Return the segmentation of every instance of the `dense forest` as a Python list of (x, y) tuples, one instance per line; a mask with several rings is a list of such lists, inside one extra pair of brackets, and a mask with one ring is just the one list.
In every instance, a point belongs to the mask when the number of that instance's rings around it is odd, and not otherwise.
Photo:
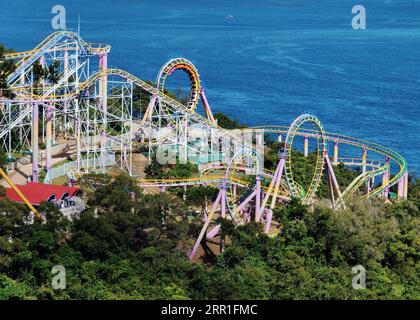
[[(212, 187), (190, 187), (184, 195), (182, 190), (146, 195), (133, 178), (123, 174), (116, 176), (87, 174), (81, 182), (89, 206), (71, 222), (55, 207), (45, 202), (40, 209), (46, 216), (45, 222), (37, 219), (31, 224), (29, 213), (25, 206), (11, 202), (3, 197), (0, 201), (0, 299), (420, 299), (420, 180), (410, 179), (409, 200), (393, 203), (377, 199), (362, 201), (355, 199), (349, 201), (346, 210), (333, 211), (321, 203), (310, 209), (295, 200), (274, 210), (274, 217), (280, 226), (278, 235), (268, 236), (263, 233), (261, 224), (252, 223), (236, 228), (227, 220), (221, 220), (223, 236), (226, 240), (226, 249), (221, 253), (204, 245), (201, 258), (192, 262), (186, 258), (202, 226), (201, 218), (207, 204), (214, 200), (217, 190)], [(165, 178), (187, 178), (198, 174), (196, 165), (160, 166), (155, 164), (145, 168), (148, 177)], [(305, 187), (313, 161), (296, 152), (296, 177)], [(66, 272), (66, 289), (54, 290), (51, 285), (52, 275), (51, 270), (54, 265), (64, 265)], [(366, 289), (356, 290), (352, 288), (352, 266), (361, 265), (366, 269)], [(277, 162), (280, 145), (268, 139), (265, 160), (266, 167), (273, 169)], [(215, 115), (220, 126), (231, 129), (244, 126), (220, 113)], [(10, 95), (5, 81), (7, 72), (13, 69), (13, 65), (3, 64), (0, 68), (0, 87), (5, 95)], [(336, 174), (341, 182), (352, 179), (357, 173), (338, 165)], [(319, 199), (326, 196), (325, 180), (318, 193)], [(138, 97), (137, 101), (139, 113), (143, 104)], [(0, 46), (0, 59), (5, 49)], [(0, 196), (4, 196), (4, 190), (0, 187)]]
[[(214, 189), (190, 188), (185, 200), (174, 192), (145, 196), (130, 177), (123, 175), (112, 178), (102, 175), (89, 177), (96, 180), (96, 189), (88, 192), (89, 206), (74, 222), (67, 221), (55, 207), (46, 205), (41, 210), (46, 213), (46, 223), (37, 220), (32, 224), (27, 224), (28, 213), (25, 207), (3, 199), (0, 203), (0, 267), (0, 299), (420, 299), (419, 253), (420, 247), (419, 180), (410, 184), (410, 200), (388, 205), (379, 199), (366, 202), (356, 201), (349, 203), (347, 209), (335, 212), (320, 205), (313, 211), (295, 201), (275, 210), (275, 219), (281, 222), (282, 230), (277, 236), (269, 237), (262, 232), (262, 226), (255, 222), (235, 229), (229, 221), (222, 221), (222, 229), (228, 244), (222, 255), (205, 250), (205, 257), (197, 262), (190, 262), (186, 256), (201, 225), (198, 215), (189, 214), (191, 208), (196, 208), (204, 202), (204, 197), (214, 197)], [(66, 267), (67, 285), (66, 290), (53, 290), (51, 286), (51, 268), (58, 263)], [(354, 290), (351, 285), (352, 267), (361, 264), (366, 270), (366, 290)]]

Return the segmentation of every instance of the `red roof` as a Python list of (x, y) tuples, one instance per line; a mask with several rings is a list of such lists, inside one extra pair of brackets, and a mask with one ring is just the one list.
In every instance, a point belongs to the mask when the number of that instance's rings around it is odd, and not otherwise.
[[(80, 188), (57, 185), (38, 183), (33, 182), (29, 182), (25, 185), (17, 185), (17, 187), (25, 196), (32, 205), (39, 205), (43, 201), (47, 201), (53, 196), (56, 198), (53, 200), (58, 200), (67, 194), (71, 197), (76, 195), (77, 193), (81, 192)], [(23, 203), (23, 201), (12, 188), (6, 188), (6, 195), (11, 201)]]

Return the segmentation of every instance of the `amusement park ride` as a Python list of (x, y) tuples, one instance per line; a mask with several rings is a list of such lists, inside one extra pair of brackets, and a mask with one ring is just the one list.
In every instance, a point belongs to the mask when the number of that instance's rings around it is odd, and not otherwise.
[[(200, 164), (200, 178), (163, 180), (138, 180), (142, 188), (156, 188), (185, 187), (196, 185), (212, 185), (219, 188), (218, 196), (204, 220), (204, 225), (190, 255), (192, 259), (203, 237), (214, 238), (220, 233), (220, 224), (216, 223), (215, 216), (226, 217), (238, 225), (254, 220), (265, 224), (265, 232), (269, 234), (273, 208), (295, 197), (305, 204), (313, 204), (323, 174), (325, 174), (333, 209), (345, 208), (346, 199), (352, 195), (366, 198), (375, 196), (388, 198), (390, 188), (398, 183), (398, 200), (407, 198), (408, 175), (406, 161), (400, 154), (376, 143), (327, 132), (317, 117), (305, 113), (294, 120), (290, 127), (268, 126), (239, 130), (221, 129), (214, 118), (197, 70), (191, 62), (182, 58), (172, 59), (162, 67), (153, 86), (123, 70), (108, 68), (109, 45), (87, 43), (76, 32), (62, 31), (51, 34), (34, 49), (29, 51), (7, 54), (4, 58), (15, 61), (17, 68), (6, 79), (15, 98), (0, 97), (0, 145), (10, 159), (16, 158), (25, 149), (30, 150), (32, 165), (32, 181), (39, 182), (41, 168), (47, 173), (44, 182), (52, 182), (52, 147), (59, 137), (71, 137), (75, 142), (75, 163), (71, 173), (75, 175), (88, 172), (105, 172), (111, 164), (132, 174), (132, 156), (134, 143), (147, 148), (150, 161), (159, 155), (159, 149), (176, 150), (177, 161), (191, 161), (189, 154), (205, 150), (205, 155), (197, 158), (195, 162)], [(308, 188), (301, 187), (293, 172), (294, 140), (303, 139), (303, 156), (308, 157), (310, 144), (313, 148), (315, 162), (312, 180)], [(167, 77), (177, 70), (185, 71), (191, 81), (191, 90), (187, 103), (183, 104), (165, 94), (165, 84)], [(263, 139), (266, 134), (275, 135), (282, 145), (279, 162), (274, 172), (265, 169), (262, 153)], [(333, 171), (338, 164), (360, 169), (360, 174), (348, 185), (341, 185)], [(136, 86), (149, 98), (149, 103), (141, 118), (133, 119), (133, 91)], [(58, 81), (51, 82), (36, 78), (35, 64), (47, 68), (54, 65), (58, 72)], [(35, 215), (40, 215), (2, 170), (1, 175), (22, 199)], [(45, 142), (45, 168), (40, 167), (39, 137)], [(339, 159), (339, 146), (349, 157)], [(203, 115), (197, 112), (200, 99), (204, 110)], [(253, 133), (253, 138), (246, 141), (242, 138), (248, 133)], [(332, 145), (332, 161), (328, 154)]]

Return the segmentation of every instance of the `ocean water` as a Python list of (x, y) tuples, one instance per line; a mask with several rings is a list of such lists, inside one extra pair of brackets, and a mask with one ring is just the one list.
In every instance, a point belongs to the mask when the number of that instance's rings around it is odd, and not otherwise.
[(64, 5), (67, 12), (67, 28), (77, 29), (78, 14), (81, 20), (81, 35), (86, 41), (110, 43), (112, 47), (109, 65), (125, 69), (143, 79), (154, 80), (159, 69), (170, 58), (180, 56), (190, 59), (198, 68), (207, 96), (214, 111), (222, 111), (250, 125), (288, 125), (300, 114), (309, 112), (318, 116), (327, 130), (377, 142), (395, 149), (407, 158), (410, 172), (420, 174), (419, 156), (420, 108), (420, 0), (361, 0), (367, 11), (367, 30), (355, 31), (351, 26), (353, 1), (343, 0), (259, 0), (182, 0), (178, 1), (94, 0), (85, 1), (79, 0), (45, 1), (15, 0), (1, 3), (0, 12), (0, 42), (17, 50), (26, 50), (34, 47), (51, 32), (51, 7), (56, 4)]

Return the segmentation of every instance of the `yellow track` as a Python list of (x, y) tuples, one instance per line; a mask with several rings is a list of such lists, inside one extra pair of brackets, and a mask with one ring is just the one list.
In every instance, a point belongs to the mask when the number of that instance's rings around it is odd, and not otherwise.
[[(7, 59), (23, 59), (29, 56), (31, 56), (43, 50), (45, 50), (48, 45), (60, 37), (68, 36), (73, 38), (77, 40), (93, 54), (97, 54), (107, 52), (111, 49), (111, 45), (102, 44), (88, 43), (79, 37), (76, 33), (69, 31), (58, 31), (51, 34), (42, 41), (38, 46), (31, 50), (20, 52), (7, 53), (3, 56)], [(24, 61), (20, 60), (18, 64), (20, 64)]]
[(29, 209), (38, 217), (42, 217), (40, 213), (35, 209), (25, 196), (17, 187), (9, 178), (5, 172), (0, 167), (0, 174), (6, 181), (9, 185), (18, 195), (24, 202)]

